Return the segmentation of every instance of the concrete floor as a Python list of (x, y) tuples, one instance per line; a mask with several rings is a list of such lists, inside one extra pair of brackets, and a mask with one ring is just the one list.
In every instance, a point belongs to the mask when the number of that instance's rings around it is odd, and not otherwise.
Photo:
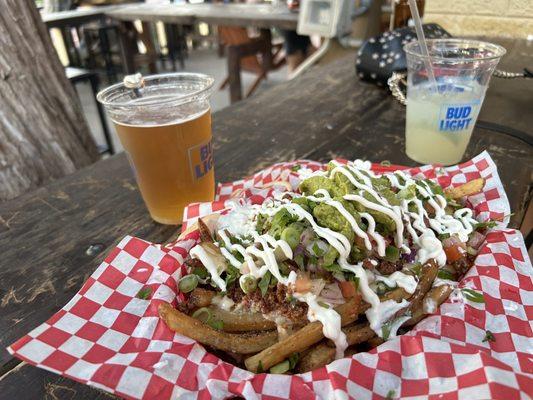
[[(215, 88), (211, 100), (211, 106), (213, 112), (223, 109), (230, 104), (229, 99), (229, 88), (227, 87), (223, 90), (217, 90), (227, 74), (227, 59), (218, 57), (215, 49), (205, 48), (189, 51), (189, 55), (185, 62), (185, 67), (184, 71), (204, 73), (215, 77)], [(88, 83), (78, 83), (76, 87), (88, 124), (98, 146), (105, 146), (105, 142), (94, 99)], [(286, 66), (269, 74), (268, 80), (264, 80), (258, 88), (255, 93), (258, 93), (286, 80), (287, 74)], [(113, 143), (117, 152), (123, 151), (117, 136), (112, 123), (109, 119), (107, 122), (112, 135)], [(255, 78), (253, 74), (243, 72), (241, 77), (243, 89), (243, 92), (249, 87)]]

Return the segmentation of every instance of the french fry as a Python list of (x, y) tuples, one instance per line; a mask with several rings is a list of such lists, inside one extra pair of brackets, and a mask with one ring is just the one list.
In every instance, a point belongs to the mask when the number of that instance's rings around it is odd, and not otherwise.
[[(202, 217), (202, 221), (208, 228), (211, 232), (210, 228), (216, 224), (216, 222), (220, 216), (220, 214), (211, 214), (204, 217)], [(193, 223), (184, 231), (178, 236), (178, 240), (181, 240), (189, 234), (199, 229), (199, 224), (198, 219), (197, 221)]]
[[(301, 352), (324, 338), (321, 322), (316, 321), (308, 324), (298, 331), (284, 340), (280, 341), (257, 354), (246, 359), (245, 362), (246, 367), (249, 371), (256, 372), (260, 369), (267, 370), (271, 367), (281, 362), (294, 353)], [(355, 321), (361, 310), (361, 296), (353, 298), (349, 301), (334, 308), (340, 315), (343, 326)]]
[(438, 266), (434, 260), (430, 260), (422, 266), (421, 274), (419, 280), (418, 284), (413, 295), (409, 298), (410, 304), (404, 309), (399, 311), (398, 315), (403, 314), (407, 312), (413, 313), (413, 311), (421, 307), (423, 303), (423, 300), (427, 293), (431, 288), (434, 281), (437, 276), (438, 270)]
[(213, 242), (213, 238), (210, 230), (204, 221), (200, 218), (197, 220), (200, 237), (201, 242)]
[(374, 348), (380, 345), (385, 342), (384, 339), (378, 336), (375, 336), (367, 341), (368, 344), (370, 348)]
[(276, 325), (274, 321), (265, 319), (260, 313), (243, 312), (243, 313), (232, 312), (224, 310), (218, 307), (211, 306), (209, 309), (214, 319), (219, 320), (223, 322), (223, 331), (228, 332), (267, 331), (276, 329)]
[[(298, 365), (297, 370), (301, 373), (313, 370), (328, 364), (334, 360), (336, 351), (335, 348), (330, 346), (328, 342), (321, 343), (312, 349), (306, 355), (302, 357)], [(346, 338), (349, 346), (364, 342), (375, 336), (375, 332), (371, 329), (368, 324), (354, 324), (344, 328), (343, 331), (346, 335)]]
[(404, 327), (410, 327), (416, 324), (426, 316), (428, 315), (425, 305), (427, 302), (431, 302), (436, 309), (448, 298), (450, 294), (453, 289), (450, 285), (443, 285), (434, 287), (428, 292), (424, 298), (423, 302), (417, 307), (412, 310), (412, 317), (403, 324)]
[(485, 181), (482, 177), (468, 182), (462, 185), (457, 187), (451, 188), (445, 190), (446, 195), (453, 199), (459, 199), (463, 197), (468, 196), (479, 193), (483, 188)]
[(326, 342), (319, 344), (308, 352), (306, 355), (301, 358), (296, 368), (297, 373), (302, 373), (310, 371), (328, 364), (329, 363), (334, 360), (336, 351), (335, 348), (330, 347)]
[[(307, 325), (292, 335), (244, 361), (248, 370), (257, 372), (259, 365), (265, 370), (282, 361), (295, 352), (301, 352), (323, 339), (322, 326), (321, 322), (314, 322)], [(353, 298), (348, 302), (337, 307), (335, 309), (341, 316), (343, 326), (352, 323), (357, 317), (361, 313), (367, 310), (370, 306), (366, 303), (362, 303), (360, 296)], [(387, 293), (381, 297), (381, 301), (394, 300), (398, 302), (410, 296), (403, 288), (398, 288)]]
[(277, 340), (277, 331), (269, 331), (257, 333), (239, 334), (223, 332), (213, 329), (200, 321), (185, 314), (177, 310), (167, 303), (164, 303), (159, 306), (159, 314), (171, 330), (195, 340), (201, 343), (223, 351), (241, 354), (249, 354), (258, 352), (273, 345)]
[(211, 303), (213, 298), (216, 294), (215, 291), (205, 289), (201, 288), (195, 288), (190, 294), (187, 301), (187, 306), (190, 310), (204, 307), (208, 307)]

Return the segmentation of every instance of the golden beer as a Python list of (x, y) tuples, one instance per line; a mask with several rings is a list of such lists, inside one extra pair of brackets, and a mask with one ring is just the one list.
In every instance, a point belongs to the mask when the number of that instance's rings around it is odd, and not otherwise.
[[(103, 102), (115, 125), (118, 135), (128, 157), (145, 203), (152, 218), (159, 223), (168, 224), (178, 224), (182, 222), (183, 208), (193, 202), (213, 201), (215, 186), (214, 178), (210, 107), (208, 102), (209, 90), (212, 80), (204, 75), (183, 73), (145, 77), (143, 89), (134, 92), (120, 84), (107, 89), (99, 94), (99, 100)], [(104, 93), (114, 88), (116, 99), (111, 93)], [(104, 101), (100, 99), (107, 95)]]

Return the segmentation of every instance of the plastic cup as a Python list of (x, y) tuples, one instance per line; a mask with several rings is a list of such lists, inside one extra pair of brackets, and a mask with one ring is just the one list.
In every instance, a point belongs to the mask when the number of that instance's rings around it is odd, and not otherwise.
[(211, 122), (209, 99), (214, 80), (207, 75), (190, 73), (171, 73), (144, 77), (144, 85), (137, 89), (131, 89), (122, 83), (116, 84), (98, 93), (97, 98), (105, 107), (108, 114), (114, 123), (119, 137), (128, 157), (145, 203), (152, 218), (159, 223), (168, 224), (181, 224), (184, 207), (193, 202), (213, 201), (215, 189), (214, 179)]
[[(469, 141), (483, 101), (492, 74), (500, 59), (506, 52), (502, 46), (475, 40), (449, 39), (427, 40), (429, 57), (423, 56), (418, 42), (412, 42), (404, 46), (407, 58), (408, 73), (406, 131), (406, 153), (412, 159), (420, 163), (439, 163), (445, 165), (456, 164), (462, 159)], [(433, 71), (436, 83), (432, 83), (428, 71), (429, 66)]]

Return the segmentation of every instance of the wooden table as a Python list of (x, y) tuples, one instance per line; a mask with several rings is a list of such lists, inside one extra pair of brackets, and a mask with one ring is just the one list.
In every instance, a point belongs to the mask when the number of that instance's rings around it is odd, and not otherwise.
[(264, 4), (217, 4), (205, 3), (203, 4), (141, 4), (121, 6), (107, 12), (106, 15), (119, 20), (128, 21), (140, 20), (154, 22), (161, 21), (166, 23), (189, 24), (200, 21), (216, 25), (225, 25), (264, 28), (277, 27), (283, 29), (296, 30), (298, 15), (290, 12), (284, 8), (278, 8)]
[[(268, 70), (272, 64), (271, 41), (271, 28), (276, 27), (281, 29), (296, 30), (298, 16), (286, 9), (263, 4), (138, 4), (119, 7), (105, 14), (122, 22), (121, 37), (125, 68), (127, 73), (133, 73), (135, 68), (133, 58), (135, 51), (136, 43), (133, 39), (135, 36), (128, 33), (127, 23), (136, 20), (140, 20), (144, 22), (154, 22), (161, 21), (165, 23), (181, 25), (186, 24), (192, 24), (200, 21), (215, 25), (251, 27), (259, 28), (261, 40), (256, 47), (253, 43), (236, 46), (228, 46), (228, 66), (230, 97), (232, 103), (242, 99), (242, 92), (240, 76), (240, 57), (262, 53), (264, 66)], [(266, 49), (264, 44), (269, 44)]]
[[(155, 224), (150, 218), (144, 207), (125, 156), (121, 153), (37, 190), (0, 205), (0, 244), (2, 251), (0, 274), (0, 358), (1, 371), (0, 392), (6, 398), (54, 398), (79, 399), (108, 398), (107, 394), (12, 359), (4, 348), (48, 318), (70, 300), (112, 247), (125, 235), (130, 234), (154, 242), (166, 242), (177, 234), (176, 227)], [(219, 181), (238, 179), (276, 162), (305, 158), (324, 161), (334, 157), (365, 158), (377, 161), (386, 160), (399, 164), (414, 165), (404, 154), (405, 109), (385, 91), (361, 82), (355, 77), (352, 58), (340, 60), (326, 68), (317, 68), (294, 81), (284, 84), (214, 114), (213, 119), (216, 176)], [(514, 212), (510, 225), (518, 228), (523, 218), (525, 208), (531, 197), (531, 162), (533, 150), (521, 140), (495, 130), (477, 127), (465, 157), (470, 158), (485, 149), (489, 150), (497, 164)]]
[(84, 8), (80, 8), (73, 10), (45, 13), (41, 13), (42, 19), (48, 29), (56, 28), (60, 30), (62, 36), (65, 43), (69, 59), (76, 65), (81, 65), (80, 56), (72, 38), (71, 31), (70, 33), (71, 28), (77, 28), (84, 24), (97, 21), (103, 21), (106, 17), (106, 12), (113, 10), (121, 6), (99, 6), (101, 7)]
[(120, 6), (99, 6), (101, 7), (85, 8), (81, 8), (73, 10), (63, 11), (48, 13), (41, 13), (43, 21), (48, 28), (59, 28), (77, 26), (89, 22), (100, 20), (105, 17), (105, 13), (113, 10)]

